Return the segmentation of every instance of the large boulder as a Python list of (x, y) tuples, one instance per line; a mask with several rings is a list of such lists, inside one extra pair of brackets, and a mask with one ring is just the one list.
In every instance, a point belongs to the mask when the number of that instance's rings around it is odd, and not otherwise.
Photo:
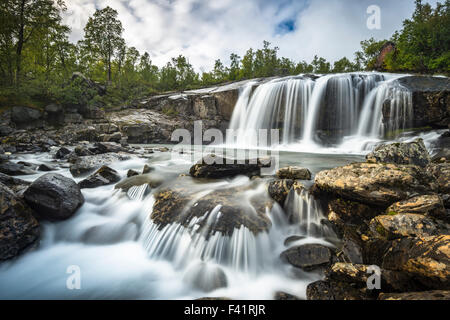
[(406, 237), (414, 237), (419, 236), (423, 237), (428, 236), (433, 236), (443, 234), (450, 234), (450, 225), (443, 223), (439, 223), (431, 218), (418, 214), (397, 214), (393, 215), (381, 215), (376, 217), (371, 221), (370, 226), (371, 233), (376, 237), (378, 237), (389, 240)]
[(332, 263), (333, 257), (333, 251), (329, 248), (325, 246), (317, 244), (306, 244), (304, 245), (296, 246), (289, 249), (281, 253), (280, 257), (292, 265), (298, 268), (308, 271), (328, 266)]
[(78, 157), (73, 164), (70, 165), (70, 170), (71, 174), (75, 177), (79, 177), (93, 172), (98, 169), (104, 165), (108, 165), (114, 162), (118, 161), (122, 161), (130, 159), (130, 156), (114, 153), (108, 153), (104, 154)]
[(418, 139), (409, 143), (400, 143), (384, 144), (377, 146), (373, 152), (369, 153), (366, 157), (368, 162), (375, 163), (390, 163), (406, 165), (410, 164), (425, 167), (431, 162), (431, 158), (424, 144), (422, 139)]
[(24, 249), (28, 247), (38, 239), (40, 234), (39, 224), (33, 216), (33, 213), (29, 206), (15, 195), (12, 190), (11, 190), (2, 183), (0, 183), (0, 261), (12, 258), (19, 254)]
[(391, 247), (387, 252), (384, 257), (382, 266), (384, 269), (400, 271), (410, 274), (425, 287), (432, 289), (442, 289), (446, 290), (450, 289), (450, 235), (440, 235), (438, 236), (407, 238), (399, 239), (394, 241)]
[(245, 227), (255, 234), (268, 231), (272, 225), (266, 213), (267, 207), (272, 205), (272, 201), (264, 190), (261, 190), (256, 182), (241, 186), (235, 187), (211, 189), (197, 184), (189, 177), (178, 177), (171, 185), (164, 187), (155, 194), (155, 202), (151, 218), (161, 229), (169, 224), (178, 223), (186, 227), (192, 227), (191, 223), (194, 218), (199, 227), (197, 231), (204, 233), (206, 237), (215, 232), (220, 232), (230, 236), (238, 228)]
[(444, 204), (442, 199), (439, 195), (435, 194), (428, 195), (423, 195), (414, 197), (403, 201), (397, 202), (393, 204), (386, 210), (386, 214), (390, 215), (410, 213), (421, 214), (433, 217), (440, 219), (447, 220), (450, 218), (445, 209)]
[(261, 168), (266, 167), (270, 167), (270, 163), (271, 159), (247, 159), (241, 160), (229, 159), (211, 154), (204, 157), (196, 164), (190, 168), (190, 176), (197, 178), (209, 178), (214, 179), (232, 177), (239, 175), (253, 176), (257, 176), (261, 174)]
[(71, 179), (55, 173), (49, 173), (42, 176), (33, 182), (24, 193), (24, 199), (32, 209), (33, 208), (39, 218), (52, 221), (64, 220), (70, 218), (84, 202), (84, 198), (77, 183)]
[(319, 172), (315, 178), (315, 188), (323, 192), (333, 194), (354, 201), (358, 201), (370, 205), (381, 207), (387, 207), (393, 203), (399, 201), (404, 200), (418, 193), (428, 193), (436, 189), (435, 179), (421, 168), (417, 166), (407, 165), (359, 163), (355, 163), (349, 165)]
[(401, 85), (409, 90), (412, 94), (413, 114), (414, 116), (413, 127), (417, 128), (426, 126), (439, 127), (448, 127), (450, 120), (450, 79), (442, 77), (420, 76), (407, 76), (397, 80)]
[(11, 113), (11, 121), (15, 124), (17, 128), (26, 129), (30, 129), (43, 126), (42, 116), (42, 112), (36, 108), (26, 107), (17, 106), (12, 108)]
[(121, 179), (119, 173), (115, 170), (107, 166), (103, 166), (93, 174), (87, 178), (78, 183), (81, 189), (86, 188), (96, 188), (102, 186), (107, 185), (118, 182)]

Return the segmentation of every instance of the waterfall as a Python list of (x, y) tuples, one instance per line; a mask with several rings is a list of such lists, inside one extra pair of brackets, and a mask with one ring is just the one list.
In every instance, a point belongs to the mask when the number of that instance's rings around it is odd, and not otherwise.
[(398, 134), (399, 130), (406, 129), (411, 127), (413, 115), (412, 96), (410, 92), (396, 81), (401, 75), (374, 73), (348, 73), (321, 76), (316, 79), (312, 76), (304, 75), (275, 79), (257, 86), (254, 82), (244, 87), (233, 112), (229, 128), (233, 134), (227, 135), (227, 144), (248, 147), (254, 147), (258, 145), (255, 135), (258, 129), (280, 129), (281, 145), (299, 144), (305, 146), (338, 146), (350, 137), (357, 137), (361, 140), (378, 139)]

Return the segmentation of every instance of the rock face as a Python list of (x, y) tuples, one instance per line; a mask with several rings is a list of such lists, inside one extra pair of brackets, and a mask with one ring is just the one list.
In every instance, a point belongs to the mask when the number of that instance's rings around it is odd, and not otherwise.
[(405, 165), (409, 164), (418, 166), (425, 167), (431, 162), (431, 158), (424, 144), (422, 139), (417, 139), (416, 141), (408, 143), (403, 143), (383, 144), (376, 147), (374, 151), (366, 156), (368, 162), (375, 163), (391, 163)]
[(300, 268), (304, 270), (309, 271), (322, 267), (329, 265), (332, 261), (333, 256), (331, 249), (325, 246), (316, 244), (304, 244), (306, 245), (297, 246), (289, 249), (281, 253), (281, 258), (289, 263), (294, 266)]
[(425, 195), (418, 196), (399, 202), (393, 204), (386, 210), (386, 214), (390, 215), (410, 213), (421, 214), (441, 219), (447, 220), (448, 216), (444, 207), (443, 201), (439, 195), (435, 194)]
[(450, 78), (445, 78), (418, 76), (409, 76), (398, 79), (398, 82), (412, 92), (412, 96), (414, 119), (413, 126), (417, 128), (426, 126), (439, 127), (447, 127), (450, 123)]
[(229, 177), (233, 177), (238, 175), (257, 176), (261, 174), (261, 168), (266, 167), (270, 167), (270, 159), (268, 164), (264, 162), (267, 159), (246, 159), (241, 162), (233, 159), (228, 159), (213, 155), (208, 155), (203, 158), (196, 164), (190, 168), (190, 176), (197, 178), (206, 178), (217, 179)]
[(290, 167), (282, 168), (277, 171), (277, 177), (281, 179), (305, 180), (311, 180), (311, 172), (306, 168), (292, 166)]
[(84, 202), (84, 198), (78, 185), (71, 179), (58, 174), (49, 173), (42, 176), (33, 182), (24, 193), (24, 199), (28, 204), (37, 214), (39, 218), (54, 221), (69, 219)]
[(39, 237), (40, 233), (39, 224), (33, 216), (33, 213), (26, 203), (16, 197), (12, 191), (2, 183), (0, 183), (0, 261), (12, 258), (19, 254), (24, 249), (34, 243)]
[(396, 240), (386, 254), (383, 261), (382, 267), (389, 270), (401, 271), (412, 275), (425, 287), (432, 289), (450, 289), (450, 235), (441, 235), (439, 236), (423, 237), (411, 238), (407, 238)]
[(386, 164), (354, 163), (349, 165), (319, 172), (316, 176), (315, 181), (315, 185), (319, 190), (340, 196), (347, 199), (381, 207), (386, 207), (395, 202), (403, 200), (408, 198), (415, 193), (425, 193), (436, 190), (435, 179), (428, 174), (422, 169), (416, 166), (406, 166), (390, 164)]
[(443, 223), (438, 223), (432, 219), (419, 214), (398, 214), (394, 215), (383, 215), (375, 217), (370, 224), (370, 229), (373, 235), (388, 240), (392, 240), (405, 237), (411, 237), (422, 236), (420, 237), (433, 236), (443, 234), (450, 234), (450, 226)]
[(86, 188), (94, 188), (102, 186), (111, 184), (120, 181), (120, 176), (116, 170), (112, 169), (107, 166), (103, 166), (93, 174), (87, 178), (78, 183), (81, 189)]
[[(217, 231), (229, 235), (242, 226), (246, 227), (255, 234), (269, 230), (271, 223), (266, 214), (266, 207), (272, 203), (267, 194), (255, 194), (255, 188), (252, 184), (244, 186), (221, 189), (211, 190), (205, 195), (205, 190), (198, 190), (191, 177), (180, 177), (170, 186), (164, 188), (155, 195), (155, 202), (151, 218), (154, 222), (162, 228), (167, 225), (173, 223), (179, 223), (187, 228), (194, 218), (200, 218), (197, 223), (200, 227), (198, 231), (204, 233), (207, 237), (212, 233)], [(213, 223), (207, 223), (209, 219), (213, 219)], [(250, 201), (247, 197), (251, 194)]]

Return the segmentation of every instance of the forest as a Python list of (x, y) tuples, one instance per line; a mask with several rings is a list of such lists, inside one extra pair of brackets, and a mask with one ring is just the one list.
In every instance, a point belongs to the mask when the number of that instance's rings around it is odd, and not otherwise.
[[(405, 73), (436, 74), (450, 75), (450, 0), (432, 6), (419, 0), (415, 1), (415, 10), (411, 18), (403, 21), (403, 27), (394, 33), (390, 39), (377, 40), (373, 38), (361, 42), (361, 49), (351, 58), (345, 57), (332, 63), (317, 54), (311, 62), (294, 60), (278, 55), (279, 48), (264, 40), (261, 48), (250, 48), (241, 56), (237, 53), (230, 53), (230, 65), (226, 65), (218, 58), (210, 71), (198, 73), (189, 62), (189, 58), (182, 55), (173, 58), (162, 67), (154, 66), (150, 54), (129, 46), (123, 36), (124, 29), (116, 10), (110, 7), (98, 10), (89, 18), (84, 30), (84, 37), (76, 43), (69, 41), (70, 26), (64, 25), (62, 17), (66, 7), (63, 0), (3, 0), (0, 5), (0, 109), (15, 105), (24, 105), (38, 108), (50, 102), (66, 105), (81, 100), (103, 107), (127, 103), (141, 97), (168, 91), (193, 89), (233, 81), (262, 77), (294, 75), (305, 73), (317, 73), (321, 74), (371, 70)], [(94, 91), (86, 93), (80, 84), (80, 78), (73, 80), (73, 72), (80, 72), (105, 88), (107, 94), (100, 96)], [(376, 61), (381, 49), (388, 41), (395, 44), (395, 50), (388, 53), (382, 66), (377, 66)]]

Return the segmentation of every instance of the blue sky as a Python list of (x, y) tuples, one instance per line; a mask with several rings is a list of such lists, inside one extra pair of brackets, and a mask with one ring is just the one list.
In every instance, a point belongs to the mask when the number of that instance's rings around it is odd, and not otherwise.
[[(389, 38), (393, 32), (401, 27), (402, 20), (410, 17), (414, 9), (414, 0), (408, 0), (244, 0), (65, 0), (68, 8), (65, 21), (72, 27), (71, 39), (75, 41), (83, 36), (83, 28), (88, 18), (97, 9), (109, 5), (118, 11), (125, 30), (124, 36), (129, 46), (134, 46), (141, 52), (148, 51), (154, 63), (161, 66), (175, 56), (181, 54), (186, 55), (197, 70), (210, 70), (214, 64), (214, 59), (219, 58), (225, 63), (229, 63), (229, 55), (233, 52), (243, 56), (249, 47), (260, 48), (264, 39), (280, 48), (280, 54), (298, 61), (304, 60), (311, 61), (315, 53), (333, 61), (345, 56), (353, 59), (353, 53), (358, 50), (360, 41), (372, 37), (378, 39)], [(381, 10), (381, 30), (368, 30), (366, 23), (368, 16), (366, 10), (371, 5), (378, 5)], [(437, 0), (433, 0), (429, 3), (435, 4)]]

